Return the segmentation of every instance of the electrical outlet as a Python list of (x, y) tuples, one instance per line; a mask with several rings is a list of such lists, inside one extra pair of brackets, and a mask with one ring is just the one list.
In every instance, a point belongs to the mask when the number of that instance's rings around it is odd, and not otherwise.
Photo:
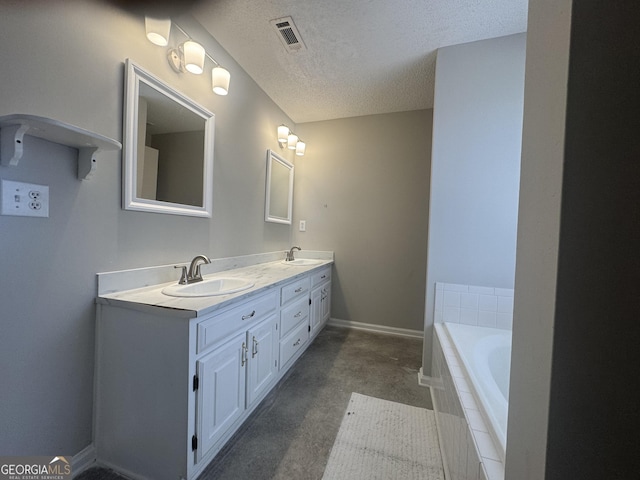
[(301, 232), (305, 232), (306, 230), (306, 221), (304, 220), (300, 220), (299, 225), (299, 231)]
[(1, 184), (2, 193), (0, 214), (5, 215), (20, 216), (49, 217), (49, 187), (44, 185), (31, 184), (6, 180), (2, 179)]

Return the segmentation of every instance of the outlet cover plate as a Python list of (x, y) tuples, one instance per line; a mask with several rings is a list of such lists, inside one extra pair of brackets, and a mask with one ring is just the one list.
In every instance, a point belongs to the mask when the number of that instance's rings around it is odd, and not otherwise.
[(0, 187), (2, 191), (1, 194), (1, 205), (0, 214), (4, 215), (19, 216), (44, 217), (49, 217), (49, 187), (44, 185), (39, 185), (13, 181), (2, 179)]

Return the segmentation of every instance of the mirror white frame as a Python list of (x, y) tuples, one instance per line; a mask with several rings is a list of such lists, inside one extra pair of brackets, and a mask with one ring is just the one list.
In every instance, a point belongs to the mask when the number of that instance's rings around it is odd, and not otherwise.
[(292, 225), (293, 188), (294, 180), (294, 165), (269, 149), (267, 152), (267, 167), (266, 184), (265, 207), (265, 221), (269, 222)]
[[(158, 78), (146, 71), (129, 59), (127, 59), (125, 69), (125, 91), (123, 147), (123, 209), (131, 210), (202, 217), (212, 217), (213, 202), (213, 167), (215, 115), (166, 84)], [(139, 197), (137, 191), (137, 165), (139, 105), (140, 87), (146, 85), (175, 102), (176, 106), (181, 107), (202, 118), (204, 123), (204, 142), (203, 149), (204, 153), (202, 179), (202, 205), (189, 205)]]

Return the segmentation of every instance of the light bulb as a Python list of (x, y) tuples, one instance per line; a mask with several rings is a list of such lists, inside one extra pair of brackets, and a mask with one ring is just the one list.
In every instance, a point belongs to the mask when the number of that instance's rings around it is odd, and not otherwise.
[(171, 25), (171, 19), (145, 17), (145, 29), (148, 40), (159, 46), (167, 46), (169, 40)]
[(278, 134), (278, 142), (281, 143), (285, 143), (287, 142), (287, 138), (289, 134), (289, 128), (285, 125), (280, 125), (277, 130)]
[(203, 46), (196, 42), (188, 39), (183, 45), (185, 68), (188, 71), (194, 74), (201, 74), (203, 71), (205, 54), (205, 50)]
[(288, 144), (288, 148), (292, 150), (295, 150), (297, 142), (298, 142), (298, 136), (293, 133), (290, 133), (288, 136), (288, 141), (287, 139)]
[(218, 65), (212, 71), (212, 86), (213, 92), (219, 95), (227, 95), (228, 93), (230, 79), (230, 75), (229, 71), (222, 67)]

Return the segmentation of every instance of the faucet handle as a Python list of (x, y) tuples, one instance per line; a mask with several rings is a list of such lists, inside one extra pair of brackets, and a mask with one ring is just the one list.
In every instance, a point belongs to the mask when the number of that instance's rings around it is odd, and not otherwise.
[(188, 276), (187, 267), (185, 266), (175, 265), (174, 268), (177, 269), (181, 268), (182, 270), (180, 279), (178, 283), (181, 285), (184, 285), (188, 284)]

